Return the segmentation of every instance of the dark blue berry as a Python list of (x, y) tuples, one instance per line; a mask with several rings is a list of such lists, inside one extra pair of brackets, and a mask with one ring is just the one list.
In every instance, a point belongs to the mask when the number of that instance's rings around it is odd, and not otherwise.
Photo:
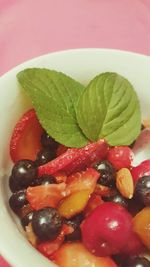
[(135, 258), (131, 258), (127, 260), (126, 265), (123, 264), (122, 266), (125, 267), (150, 267), (150, 261), (147, 259), (143, 257), (133, 257)]
[(111, 187), (115, 185), (115, 177), (116, 173), (114, 168), (111, 163), (106, 160), (100, 162), (94, 166), (96, 170), (100, 173), (100, 178), (98, 179), (98, 183), (102, 185)]
[(108, 197), (103, 200), (107, 201), (110, 201), (118, 204), (126, 208), (128, 207), (128, 201), (120, 194), (118, 193), (113, 196)]
[(58, 144), (56, 141), (45, 132), (41, 135), (41, 143), (43, 147), (47, 147), (55, 149), (57, 148)]
[(144, 176), (142, 177), (137, 181), (134, 194), (134, 197), (142, 203), (147, 206), (149, 206), (150, 204), (150, 176)]
[(9, 185), (12, 192), (18, 191), (18, 190), (27, 188), (37, 176), (37, 170), (36, 166), (34, 162), (30, 160), (28, 160), (24, 159), (26, 160), (21, 160), (17, 162), (16, 163), (13, 168), (12, 171), (12, 173), (9, 179)]
[(66, 218), (64, 221), (64, 223), (72, 227), (75, 230), (71, 233), (66, 235), (65, 238), (66, 241), (72, 241), (81, 240), (81, 232), (80, 225), (83, 219), (84, 218), (82, 214), (80, 214), (72, 218), (67, 220)]
[(18, 213), (18, 212), (24, 205), (28, 204), (28, 202), (26, 198), (26, 191), (24, 190), (22, 190), (17, 192), (13, 194), (12, 194), (9, 200), (9, 204), (12, 210), (16, 213)]
[(35, 160), (37, 166), (39, 166), (43, 165), (52, 160), (56, 157), (56, 155), (53, 149), (48, 148), (50, 147), (45, 147), (47, 148), (44, 148), (38, 152), (37, 156), (36, 161)]
[(44, 175), (43, 175), (35, 180), (34, 182), (33, 180), (32, 186), (44, 185), (53, 184), (57, 184), (57, 181), (55, 177), (51, 175), (46, 174)]
[(45, 208), (34, 212), (32, 220), (32, 225), (34, 233), (37, 235), (40, 240), (54, 240), (59, 234), (61, 230), (62, 226), (62, 219), (58, 212), (55, 208), (52, 208), (48, 207), (50, 208)]

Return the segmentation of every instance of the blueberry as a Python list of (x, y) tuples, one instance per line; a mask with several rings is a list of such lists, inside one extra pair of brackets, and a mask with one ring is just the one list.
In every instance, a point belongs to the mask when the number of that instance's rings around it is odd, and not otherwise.
[(28, 160), (24, 159), (26, 160), (21, 160), (17, 162), (16, 163), (14, 166), (12, 170), (12, 174), (9, 179), (9, 184), (10, 188), (13, 192), (18, 191), (18, 190), (27, 188), (37, 176), (37, 169), (34, 162), (30, 160)]
[(32, 186), (44, 185), (53, 184), (57, 184), (57, 181), (55, 177), (51, 175), (46, 174), (44, 175), (43, 175), (40, 177), (33, 181)]
[(27, 226), (28, 226), (29, 223), (32, 222), (32, 218), (33, 218), (34, 211), (32, 211), (30, 212), (24, 216), (21, 220), (21, 223), (24, 228)]
[(150, 267), (150, 261), (147, 259), (143, 257), (136, 257), (128, 259), (126, 264), (121, 266), (126, 267), (128, 267), (126, 266), (131, 267)]
[(19, 191), (13, 194), (12, 195), (9, 200), (9, 204), (12, 210), (16, 213), (18, 213), (18, 212), (24, 205), (28, 204), (28, 202), (26, 198), (26, 190), (22, 190), (20, 191)]
[(53, 149), (50, 149), (49, 147), (45, 147), (47, 148), (44, 148), (38, 152), (37, 156), (36, 161), (37, 166), (43, 165), (55, 158), (56, 156), (55, 151), (54, 153)]
[(55, 149), (57, 148), (58, 144), (56, 141), (45, 132), (44, 132), (41, 137), (41, 143), (43, 147), (49, 147)]
[(105, 199), (103, 200), (108, 201), (114, 202), (121, 205), (122, 206), (126, 208), (128, 207), (128, 201), (120, 194), (118, 193), (113, 196), (108, 197)]
[(13, 191), (13, 193), (18, 191), (21, 190), (21, 186), (16, 182), (16, 178), (12, 175), (10, 175), (9, 180), (9, 187), (11, 191), (12, 193)]
[(82, 240), (81, 239), (81, 232), (80, 225), (83, 219), (84, 218), (82, 214), (80, 214), (76, 216), (71, 219), (67, 220), (66, 218), (64, 221), (64, 223), (72, 227), (74, 230), (73, 232), (65, 236), (65, 240), (68, 241)]
[(147, 206), (150, 205), (150, 176), (144, 176), (142, 177), (137, 181), (134, 194), (134, 197), (142, 203)]
[(117, 255), (112, 255), (112, 259), (116, 262), (117, 266), (120, 267), (126, 266), (127, 267), (126, 264), (126, 260), (127, 262), (126, 256), (121, 254), (115, 254)]
[(48, 207), (50, 208), (45, 208), (35, 212), (33, 215), (32, 221), (32, 225), (34, 233), (37, 235), (40, 240), (54, 240), (59, 234), (61, 230), (62, 226), (62, 219), (58, 212), (55, 208), (52, 208)]
[(111, 163), (106, 160), (102, 161), (95, 165), (94, 167), (100, 174), (100, 178), (98, 179), (98, 183), (102, 185), (111, 187), (115, 185), (115, 175), (116, 173), (114, 168)]

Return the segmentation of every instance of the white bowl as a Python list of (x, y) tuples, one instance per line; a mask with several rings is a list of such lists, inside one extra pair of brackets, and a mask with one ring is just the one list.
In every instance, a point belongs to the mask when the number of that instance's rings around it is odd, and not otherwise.
[(30, 245), (22, 233), (20, 226), (16, 222), (16, 218), (9, 209), (8, 202), (8, 198), (10, 193), (8, 187), (8, 177), (12, 163), (9, 154), (9, 142), (12, 130), (19, 117), (31, 106), (28, 100), (23, 93), (20, 92), (16, 78), (16, 74), (20, 71), (28, 67), (44, 67), (59, 70), (71, 76), (82, 83), (86, 84), (92, 77), (101, 72), (110, 71), (116, 72), (128, 78), (135, 88), (138, 94), (141, 104), (143, 118), (150, 118), (150, 57), (133, 53), (106, 49), (76, 49), (44, 55), (24, 63), (16, 67), (0, 78), (0, 149), (0, 232), (0, 252), (8, 261), (13, 267), (46, 267), (55, 266), (53, 264), (40, 254)]

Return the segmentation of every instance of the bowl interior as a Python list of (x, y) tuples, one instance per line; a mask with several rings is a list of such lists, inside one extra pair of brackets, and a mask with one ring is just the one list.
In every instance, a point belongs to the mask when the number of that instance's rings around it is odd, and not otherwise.
[[(16, 74), (20, 71), (28, 67), (42, 67), (59, 70), (71, 76), (82, 83), (86, 84), (97, 74), (107, 71), (116, 72), (126, 77), (131, 82), (138, 94), (140, 101), (143, 118), (147, 119), (150, 118), (150, 110), (149, 106), (150, 92), (150, 77), (149, 73), (150, 67), (150, 57), (122, 51), (102, 49), (79, 49), (75, 50), (64, 51), (46, 55), (39, 57), (24, 63), (15, 68), (0, 78), (0, 114), (1, 122), (0, 137), (1, 135), (0, 144), (0, 212), (0, 230), (1, 234), (0, 251), (14, 267), (27, 267), (25, 266), (39, 267), (43, 266), (46, 267), (55, 266), (29, 245), (18, 223), (16, 228), (16, 217), (13, 215), (8, 206), (8, 198), (10, 194), (8, 187), (8, 178), (12, 164), (9, 154), (9, 142), (12, 130), (16, 122), (19, 118), (31, 105), (29, 100), (19, 88), (16, 78)], [(145, 154), (147, 155), (140, 154), (137, 162), (141, 161), (144, 158), (150, 158), (150, 150)], [(15, 243), (16, 243), (15, 253), (13, 248)], [(27, 257), (24, 256), (26, 252)]]

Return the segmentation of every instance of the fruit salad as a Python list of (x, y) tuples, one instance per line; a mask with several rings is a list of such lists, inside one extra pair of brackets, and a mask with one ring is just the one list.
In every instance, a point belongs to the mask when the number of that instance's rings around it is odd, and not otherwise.
[(10, 155), (14, 164), (9, 179), (9, 186), (12, 193), (9, 199), (10, 208), (19, 218), (25, 234), (31, 245), (46, 257), (60, 267), (150, 267), (148, 256), (150, 248), (150, 160), (145, 160), (137, 166), (133, 165), (134, 157), (133, 148), (136, 141), (146, 126), (142, 124), (139, 100), (133, 87), (128, 80), (118, 74), (109, 72), (97, 75), (86, 87), (61, 72), (38, 68), (24, 70), (17, 75), (21, 87), (32, 100), (33, 107), (24, 113), (14, 127), (10, 142)]

